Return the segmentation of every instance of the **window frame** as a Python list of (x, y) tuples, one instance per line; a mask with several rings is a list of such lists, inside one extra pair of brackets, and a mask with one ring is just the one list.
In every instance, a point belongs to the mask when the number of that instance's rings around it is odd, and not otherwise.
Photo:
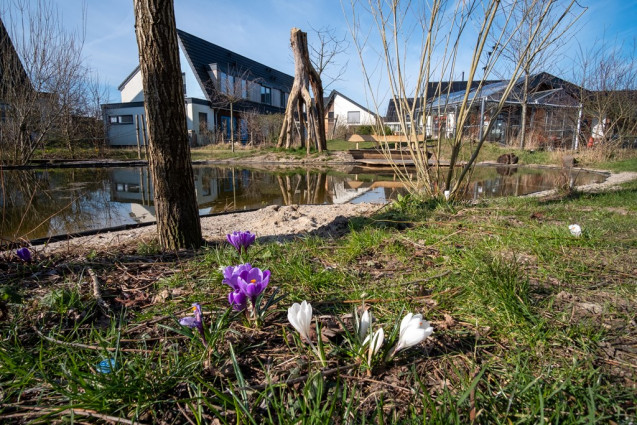
[[(347, 124), (360, 124), (360, 111), (348, 111), (347, 114)], [(353, 114), (357, 117), (356, 120), (350, 118), (350, 114)]]
[(271, 89), (270, 87), (261, 86), (261, 92), (260, 90), (261, 96), (261, 103), (264, 104), (270, 105), (272, 104), (272, 100)]

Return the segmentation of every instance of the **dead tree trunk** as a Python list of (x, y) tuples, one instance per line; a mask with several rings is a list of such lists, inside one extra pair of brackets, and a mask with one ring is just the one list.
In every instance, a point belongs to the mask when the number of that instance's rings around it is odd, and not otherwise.
[(187, 132), (185, 107), (179, 58), (173, 1), (159, 0), (134, 0), (135, 24), (143, 86), (149, 143), (149, 165), (154, 187), (154, 201), (160, 245), (165, 249), (172, 250), (187, 247), (200, 247), (202, 239)]
[[(300, 131), (300, 140), (306, 142), (307, 152), (310, 152), (311, 146), (315, 145), (320, 153), (326, 149), (326, 141), (324, 123), (323, 91), (320, 76), (310, 63), (306, 33), (295, 27), (291, 31), (291, 46), (295, 60), (295, 79), (290, 93), (285, 115), (277, 146), (281, 147), (290, 148), (294, 138), (295, 122), (298, 118)], [(314, 100), (310, 94), (310, 85), (314, 95)], [(307, 130), (307, 137), (304, 136)]]

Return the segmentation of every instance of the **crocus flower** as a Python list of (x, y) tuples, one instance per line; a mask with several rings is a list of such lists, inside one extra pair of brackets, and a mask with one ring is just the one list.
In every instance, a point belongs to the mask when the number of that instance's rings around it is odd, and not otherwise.
[(112, 372), (117, 369), (118, 366), (115, 359), (113, 358), (109, 358), (101, 361), (96, 365), (96, 370), (98, 373), (107, 374)]
[(269, 270), (262, 271), (258, 268), (249, 268), (251, 269), (241, 271), (236, 280), (237, 285), (238, 283), (238, 289), (246, 295), (251, 301), (253, 306), (256, 306), (256, 301), (258, 297), (266, 288), (269, 282), (270, 274)]
[(222, 281), (223, 284), (227, 284), (235, 291), (239, 289), (239, 286), (237, 282), (237, 277), (244, 271), (248, 271), (252, 269), (251, 263), (246, 263), (236, 266), (229, 266), (224, 269), (223, 272), (224, 279)]
[(247, 305), (247, 295), (238, 289), (229, 293), (228, 297), (228, 301), (232, 308), (237, 311), (241, 311), (245, 309)]
[(17, 256), (23, 261), (26, 262), (30, 262), (32, 258), (31, 253), (29, 249), (25, 247), (21, 248), (19, 248), (16, 252)]
[(444, 193), (445, 200), (449, 200), (450, 198), (450, 192), (449, 190), (445, 190)]
[(424, 320), (423, 319), (421, 314), (414, 314), (410, 313), (405, 316), (401, 322), (399, 337), (398, 342), (392, 353), (394, 354), (402, 349), (411, 347), (419, 343), (429, 336), (433, 333), (433, 329), (428, 321)]
[(295, 303), (288, 309), (288, 319), (292, 326), (297, 330), (301, 337), (311, 343), (309, 336), (312, 317), (312, 309), (311, 304), (304, 300), (301, 304)]
[(376, 354), (380, 349), (384, 341), (384, 332), (383, 328), (379, 328), (376, 332), (371, 335), (368, 335), (363, 342), (363, 345), (367, 344), (371, 337), (371, 342), (369, 348), (369, 357)]
[(371, 312), (367, 308), (362, 315), (360, 320), (359, 325), (358, 333), (360, 340), (364, 340), (368, 335), (369, 328), (372, 321), (372, 317)]
[(252, 234), (248, 231), (245, 232), (241, 231), (236, 231), (231, 234), (227, 234), (227, 240), (240, 254), (243, 250), (247, 251), (248, 247), (253, 244), (256, 238), (256, 235)]
[(192, 305), (192, 311), (194, 312), (194, 316), (188, 316), (180, 319), (179, 323), (183, 326), (191, 328), (196, 328), (200, 334), (205, 345), (207, 344), (206, 342), (204, 330), (203, 325), (201, 307), (197, 302)]
[(570, 231), (573, 236), (577, 237), (581, 236), (581, 227), (577, 224), (572, 224), (568, 226)]

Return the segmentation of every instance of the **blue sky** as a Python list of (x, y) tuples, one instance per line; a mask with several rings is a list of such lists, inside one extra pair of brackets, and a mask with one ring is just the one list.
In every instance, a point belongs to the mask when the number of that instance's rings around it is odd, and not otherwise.
[[(177, 27), (188, 32), (287, 73), (293, 74), (293, 60), (289, 46), (289, 33), (291, 28), (296, 26), (311, 34), (311, 27), (320, 28), (329, 25), (339, 34), (350, 37), (340, 0), (175, 0)], [(82, 25), (82, 4), (86, 10), (86, 35), (84, 53), (89, 66), (98, 71), (101, 80), (110, 87), (110, 102), (120, 101), (117, 87), (139, 62), (134, 29), (133, 0), (52, 0), (57, 4), (66, 28), (80, 30)], [(573, 80), (573, 69), (572, 62), (580, 45), (585, 48), (603, 37), (610, 43), (623, 42), (631, 45), (637, 37), (637, 0), (578, 0), (580, 5), (588, 7), (588, 11), (578, 24), (573, 38), (553, 65), (545, 71)], [(367, 104), (365, 85), (360, 77), (361, 66), (356, 52), (350, 46), (350, 51), (340, 59), (349, 63), (344, 79), (330, 87), (338, 90), (362, 104)], [(381, 82), (378, 90), (382, 99), (387, 97), (387, 88)], [(457, 69), (463, 69), (462, 59)], [(344, 0), (348, 8), (350, 1)]]

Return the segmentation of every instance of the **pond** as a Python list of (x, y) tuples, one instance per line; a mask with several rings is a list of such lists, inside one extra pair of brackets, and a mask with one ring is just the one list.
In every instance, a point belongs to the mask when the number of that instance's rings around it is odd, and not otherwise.
[[(33, 239), (83, 231), (154, 221), (151, 179), (147, 167), (127, 168), (44, 169), (3, 171), (0, 175), (0, 243), (20, 238)], [(283, 171), (268, 171), (225, 166), (207, 166), (195, 165), (194, 169), (197, 198), (201, 215), (237, 210), (251, 209), (271, 205), (356, 203), (362, 202), (383, 203), (396, 199), (397, 195), (407, 192), (391, 171), (380, 171), (351, 167), (347, 172), (303, 170)], [(575, 170), (568, 176), (562, 170), (529, 168), (490, 167), (477, 167), (463, 196), (467, 199), (503, 196), (518, 196), (553, 188), (571, 179), (577, 185), (601, 182), (606, 178), (603, 174)]]

